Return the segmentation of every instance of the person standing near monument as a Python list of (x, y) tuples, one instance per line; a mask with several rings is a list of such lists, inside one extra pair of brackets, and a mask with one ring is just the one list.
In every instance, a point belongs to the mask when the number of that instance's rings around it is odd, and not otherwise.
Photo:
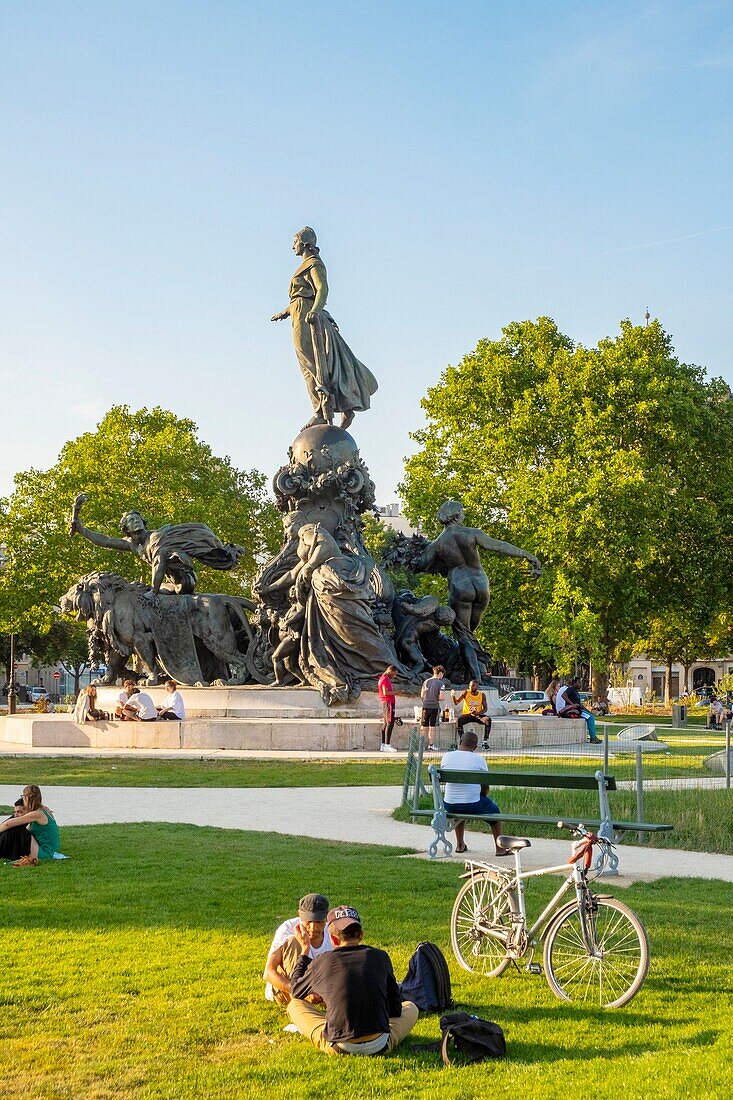
[(290, 282), (288, 307), (272, 316), (272, 322), (291, 317), (294, 347), (314, 413), (305, 427), (332, 423), (335, 412), (342, 413), (340, 427), (347, 430), (354, 418), (354, 413), (370, 408), (370, 399), (379, 386), (370, 370), (356, 358), (341, 335), (335, 321), (325, 308), (328, 292), (326, 268), (321, 258), (314, 230), (306, 225), (294, 236), (293, 251), (302, 259)]
[(447, 689), (448, 685), (444, 680), (445, 670), (442, 665), (438, 665), (433, 668), (433, 675), (423, 682), (421, 689), (422, 710), (420, 735), (427, 740), (427, 747), (430, 751), (435, 749), (435, 737), (443, 691)]
[(397, 752), (391, 744), (391, 738), (396, 718), (396, 698), (393, 685), (393, 680), (398, 671), (395, 665), (390, 664), (378, 681), (378, 693), (382, 708), (382, 739), (380, 751), (391, 753)]

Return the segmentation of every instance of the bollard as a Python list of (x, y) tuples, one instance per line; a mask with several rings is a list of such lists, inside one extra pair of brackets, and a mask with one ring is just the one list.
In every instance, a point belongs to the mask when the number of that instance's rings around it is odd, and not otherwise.
[[(636, 744), (636, 792), (637, 814), (637, 821), (643, 822), (644, 818), (644, 802), (643, 779), (643, 763), (642, 758), (643, 754), (641, 744)], [(640, 830), (637, 834), (638, 843), (643, 844), (646, 842), (646, 833)]]
[(421, 793), (427, 793), (424, 788), (422, 781), (422, 773), (423, 757), (425, 746), (425, 738), (420, 734), (417, 754), (415, 778), (413, 793), (413, 810), (418, 810)]

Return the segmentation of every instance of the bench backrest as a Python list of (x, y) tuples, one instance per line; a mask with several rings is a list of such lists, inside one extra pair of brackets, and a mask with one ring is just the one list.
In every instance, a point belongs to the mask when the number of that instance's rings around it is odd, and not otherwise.
[[(434, 765), (428, 770), (436, 775), (439, 782), (477, 785), (534, 787), (598, 791), (599, 781), (596, 775), (568, 775), (541, 773), (524, 773), (492, 771), (484, 773), (473, 770), (465, 771), (439, 768)], [(604, 776), (604, 785), (606, 790), (616, 790), (616, 782), (614, 776)]]

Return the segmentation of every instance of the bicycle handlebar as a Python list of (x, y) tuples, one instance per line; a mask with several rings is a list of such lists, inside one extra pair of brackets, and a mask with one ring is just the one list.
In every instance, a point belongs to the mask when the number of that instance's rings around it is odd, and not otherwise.
[(574, 847), (573, 853), (568, 861), (570, 865), (574, 864), (582, 859), (586, 870), (590, 868), (592, 860), (592, 850), (595, 845), (600, 844), (606, 856), (613, 846), (610, 841), (588, 830), (582, 823), (576, 826), (567, 825), (560, 819), (557, 823), (558, 829), (565, 829), (582, 838)]

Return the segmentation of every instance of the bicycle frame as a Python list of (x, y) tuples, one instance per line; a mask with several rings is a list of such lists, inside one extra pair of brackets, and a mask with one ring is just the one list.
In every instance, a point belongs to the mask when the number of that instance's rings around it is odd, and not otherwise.
[[(556, 873), (567, 873), (568, 863), (523, 872), (521, 868), (521, 849), (514, 852), (515, 871), (513, 876), (507, 875), (502, 869), (498, 869), (506, 880), (499, 891), (498, 897), (513, 892), (516, 896), (519, 912), (513, 920), (514, 925), (522, 929), (524, 942), (520, 957), (526, 952), (527, 947), (533, 945), (539, 932), (544, 927), (546, 933), (551, 918), (559, 912), (558, 906), (561, 899), (568, 891), (574, 888), (586, 947), (593, 954), (596, 947), (593, 936), (589, 934), (585, 901), (589, 893), (585, 870), (578, 862), (574, 863), (569, 874), (533, 924), (528, 929), (525, 899), (525, 882), (530, 879)], [(488, 864), (478, 864), (483, 869), (477, 874), (470, 870), (464, 877), (479, 877)], [(488, 935), (497, 936), (496, 929), (485, 925), (482, 930)], [(509, 951), (513, 937), (511, 930), (505, 938), (506, 946)]]

